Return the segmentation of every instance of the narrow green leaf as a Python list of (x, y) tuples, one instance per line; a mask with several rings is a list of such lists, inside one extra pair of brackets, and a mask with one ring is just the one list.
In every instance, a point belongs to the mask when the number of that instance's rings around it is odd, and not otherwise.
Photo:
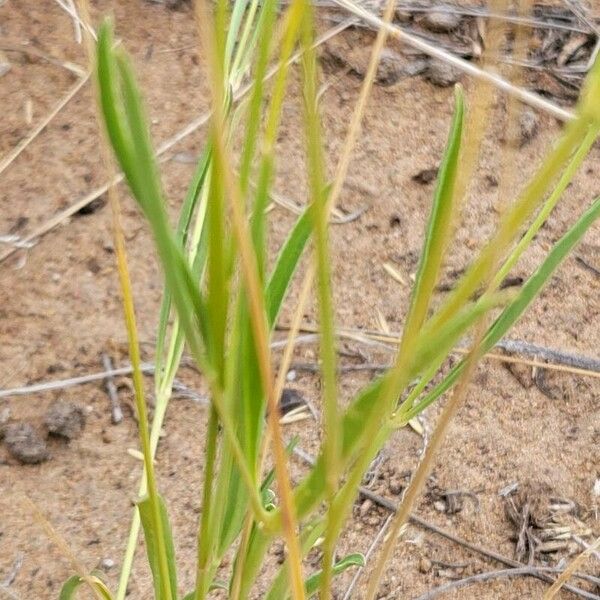
[[(227, 583), (219, 580), (215, 580), (210, 584), (209, 591), (210, 592), (219, 590), (223, 590), (227, 591), (229, 589)], [(182, 600), (194, 600), (195, 594), (195, 590), (193, 590), (185, 595)]]
[[(301, 551), (303, 556), (306, 556), (322, 536), (326, 526), (326, 521), (322, 518), (318, 518), (303, 528), (301, 532)], [(286, 559), (280, 568), (268, 592), (265, 597), (265, 600), (280, 600), (289, 596), (289, 568)]]
[(60, 591), (59, 600), (73, 600), (76, 596), (76, 590), (86, 581), (78, 575), (73, 575), (64, 583)]
[[(172, 306), (172, 299), (169, 288), (165, 286), (162, 298), (157, 329), (155, 385), (157, 392), (163, 387), (170, 387), (179, 363), (183, 348), (184, 338), (177, 320), (172, 329), (172, 338), (168, 352), (165, 346)], [(211, 147), (207, 144), (198, 163), (191, 183), (189, 187), (181, 209), (176, 238), (182, 248), (187, 245), (192, 217), (195, 211), (208, 175), (211, 158)], [(206, 221), (201, 213), (200, 222), (196, 224), (201, 228), (196, 248), (189, 248), (188, 253), (190, 257), (195, 256), (192, 269), (195, 275), (200, 278), (205, 262), (207, 253), (206, 244)], [(196, 241), (191, 239), (192, 245)]]
[(455, 90), (455, 107), (453, 120), (445, 152), (440, 165), (436, 190), (426, 232), (408, 314), (402, 340), (400, 355), (407, 344), (410, 346), (427, 316), (433, 291), (438, 280), (440, 270), (451, 234), (454, 209), (454, 194), (457, 177), (464, 117), (464, 101), (462, 89), (458, 84)]
[[(359, 553), (354, 553), (346, 556), (333, 565), (333, 575), (338, 575), (352, 567), (365, 567), (365, 559), (363, 555)], [(311, 576), (307, 579), (305, 585), (307, 597), (311, 597), (315, 595), (319, 589), (322, 575), (321, 570)]]
[[(481, 344), (479, 351), (483, 354), (491, 350), (507, 331), (514, 325), (538, 294), (556, 270), (596, 219), (600, 218), (600, 197), (592, 205), (554, 246), (542, 264), (523, 286), (518, 296), (502, 313), (488, 331)], [(466, 365), (466, 360), (463, 360), (430, 392), (417, 404), (403, 416), (403, 420), (407, 421), (418, 414), (454, 385)]]
[(288, 288), (310, 236), (313, 224), (313, 220), (310, 212), (312, 207), (307, 207), (297, 221), (281, 249), (276, 260), (274, 267), (266, 288), (266, 300), (268, 320), (271, 327), (275, 324)]
[(59, 600), (73, 600), (76, 598), (78, 589), (83, 585), (88, 585), (92, 587), (97, 597), (99, 596), (105, 600), (112, 600), (112, 596), (104, 583), (96, 576), (92, 575), (86, 578), (81, 577), (78, 575), (73, 575), (62, 586), (59, 596)]
[[(158, 546), (157, 533), (154, 523), (152, 509), (149, 498), (145, 498), (137, 503), (144, 532), (148, 562), (152, 571), (154, 586), (156, 600), (160, 600), (162, 597), (161, 576), (159, 567)], [(159, 495), (159, 504), (161, 520), (168, 565), (169, 579), (169, 584), (172, 596), (175, 600), (177, 593), (177, 574), (176, 570), (174, 546), (170, 525), (165, 504), (162, 498)]]

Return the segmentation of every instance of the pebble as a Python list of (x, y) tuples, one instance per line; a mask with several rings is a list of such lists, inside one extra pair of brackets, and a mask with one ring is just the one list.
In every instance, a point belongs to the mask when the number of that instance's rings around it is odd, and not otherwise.
[(381, 521), (380, 517), (375, 515), (370, 517), (367, 520), (367, 524), (371, 526), (375, 527), (380, 525)]
[(360, 515), (363, 519), (368, 513), (373, 505), (373, 503), (370, 499), (366, 499), (361, 505), (359, 512)]
[(101, 568), (104, 570), (108, 570), (112, 569), (115, 565), (115, 561), (109, 558), (104, 558), (101, 562)]
[(71, 440), (80, 436), (85, 426), (86, 417), (85, 410), (80, 406), (75, 403), (59, 400), (50, 405), (45, 416), (44, 421), (49, 433)]
[(389, 481), (389, 492), (395, 495), (400, 495), (404, 488), (403, 482), (398, 479), (394, 478)]
[(427, 70), (425, 77), (433, 84), (440, 87), (447, 87), (452, 85), (457, 82), (460, 76), (460, 72), (454, 67), (444, 61), (432, 59)]
[(3, 427), (4, 442), (10, 455), (23, 464), (37, 464), (46, 461), (49, 456), (45, 440), (42, 437), (30, 423), (9, 423)]
[(425, 14), (421, 22), (424, 27), (430, 31), (438, 33), (446, 33), (455, 30), (460, 23), (460, 15), (443, 11), (432, 11)]
[(281, 395), (279, 406), (282, 416), (301, 406), (306, 405), (306, 401), (302, 394), (298, 390), (291, 388), (284, 388)]
[(424, 169), (413, 175), (411, 179), (419, 184), (426, 185), (432, 182), (437, 178), (439, 168), (437, 167), (430, 168)]
[(444, 501), (439, 500), (434, 502), (434, 507), (437, 511), (442, 512), (446, 512), (446, 505)]
[(389, 49), (385, 48), (381, 51), (380, 57), (380, 61), (377, 69), (376, 80), (378, 83), (386, 85), (391, 85), (395, 83), (403, 76), (402, 61), (401, 57), (395, 52)]
[(421, 557), (418, 568), (421, 573), (427, 573), (431, 570), (432, 566), (432, 562), (426, 557)]
[(398, 8), (395, 11), (395, 21), (402, 23), (406, 23), (412, 20), (412, 15), (410, 11), (405, 10)]

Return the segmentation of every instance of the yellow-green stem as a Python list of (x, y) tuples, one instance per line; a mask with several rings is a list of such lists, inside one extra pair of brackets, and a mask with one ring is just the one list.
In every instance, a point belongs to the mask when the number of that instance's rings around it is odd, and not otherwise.
[(138, 416), (140, 440), (144, 462), (147, 488), (155, 526), (158, 558), (162, 592), (165, 600), (172, 600), (175, 591), (171, 590), (166, 546), (153, 462), (153, 454), (151, 449), (147, 410), (144, 393), (144, 387), (134, 306), (126, 256), (124, 237), (120, 221), (120, 208), (118, 199), (113, 191), (111, 198), (116, 255), (127, 331), (129, 343), (129, 351), (133, 372), (133, 380), (136, 410)]

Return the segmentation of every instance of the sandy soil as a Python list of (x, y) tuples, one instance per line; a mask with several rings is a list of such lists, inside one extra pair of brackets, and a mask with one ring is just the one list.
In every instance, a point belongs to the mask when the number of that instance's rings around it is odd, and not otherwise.
[[(600, 530), (594, 484), (600, 474), (600, 385), (597, 379), (553, 372), (545, 376), (553, 399), (532, 382), (528, 369), (520, 380), (496, 361), (482, 362), (417, 509), (419, 515), (465, 539), (512, 557), (515, 551), (514, 530), (498, 491), (513, 483), (532, 487), (538, 500), (558, 496), (577, 502), (579, 519), (598, 536)], [(26, 420), (41, 429), (45, 409), (58, 397), (84, 406), (88, 420), (82, 436), (68, 443), (53, 438), (49, 443), (50, 460), (39, 465), (20, 465), (0, 446), (0, 581), (8, 576), (17, 557), (23, 561), (9, 589), (15, 598), (54, 598), (73, 567), (44, 530), (25, 497), (31, 499), (87, 570), (103, 564), (109, 584), (115, 585), (141, 466), (127, 451), (138, 443), (129, 387), (119, 379), (126, 419), (111, 426), (108, 397), (102, 383), (0, 400), (0, 412), (8, 409), (12, 421)], [(391, 278), (382, 265), (388, 261), (408, 280), (413, 272), (434, 185), (415, 182), (412, 176), (438, 165), (452, 111), (452, 88), (437, 88), (420, 78), (406, 78), (391, 86), (375, 88), (340, 207), (349, 213), (367, 206), (361, 218), (331, 229), (338, 323), (352, 328), (379, 329), (379, 312), (393, 331), (400, 331), (410, 290)], [(5, 388), (99, 371), (103, 352), (120, 365), (126, 361), (126, 340), (120, 306), (108, 207), (100, 202), (90, 214), (78, 214), (64, 221), (28, 251), (21, 251), (0, 264), (0, 387)], [(0, 232), (25, 236), (106, 180), (94, 118), (92, 88), (88, 83), (2, 175)], [(94, 16), (112, 12), (125, 45), (133, 55), (149, 109), (156, 142), (163, 141), (207, 108), (207, 96), (191, 15), (139, 0), (94, 3)], [(505, 139), (506, 102), (500, 97), (491, 114), (475, 185), (447, 266), (448, 275), (465, 264), (490, 233), (497, 217), (501, 153), (510, 163), (514, 189), (532, 171), (561, 128), (553, 119), (539, 114), (539, 133), (521, 147)], [(167, 434), (160, 444), (158, 471), (172, 516), (183, 590), (193, 583), (197, 510), (200, 493), (205, 405), (174, 399), (166, 419)], [(600, 339), (600, 278), (570, 257), (510, 337), (588, 355), (597, 355)], [(389, 566), (384, 589), (387, 598), (413, 598), (452, 579), (502, 567), (428, 531), (410, 525)], [(12, 70), (0, 80), (0, 154), (8, 153), (77, 82), (69, 70), (20, 52), (9, 52)], [(56, 4), (9, 0), (0, 10), (0, 40), (10, 46), (28, 44), (54, 57), (85, 66), (85, 50), (74, 42), (72, 23)], [(124, 188), (120, 186), (144, 357), (151, 361), (162, 282), (146, 226)], [(597, 146), (516, 272), (519, 276), (530, 273), (549, 247), (599, 191)], [(329, 60), (324, 68), (323, 116), (329, 165), (335, 165), (361, 80), (354, 71)], [(303, 203), (301, 110), (298, 84), (293, 81), (280, 136), (278, 190), (289, 198)], [(424, 440), (410, 428), (397, 433), (385, 452), (372, 490), (394, 500), (419, 457)], [(185, 159), (198, 153), (205, 133), (201, 130), (184, 139), (161, 169), (173, 211), (178, 207), (193, 167)], [(386, 518), (385, 510), (359, 502), (339, 548), (366, 551)], [(443, 596), (449, 598), (541, 597), (545, 584), (532, 579), (513, 579), (480, 584)], [(131, 599), (150, 598), (151, 582), (144, 561), (138, 559), (131, 583)], [(290, 212), (277, 207), (273, 213), (272, 245), (275, 250), (294, 220)], [(600, 228), (594, 227), (577, 254), (600, 268)], [(302, 448), (314, 454), (318, 441), (317, 425), (286, 426), (286, 435), (300, 434)], [(314, 375), (300, 371), (293, 385), (319, 407), (319, 385)], [(347, 374), (341, 380), (341, 401), (369, 380), (368, 374)], [(453, 514), (439, 493), (459, 489), (474, 494), (476, 504), (466, 497)], [(363, 351), (373, 363), (389, 358), (383, 351), (346, 343), (347, 352)], [(305, 345), (297, 351), (297, 361), (315, 361), (315, 349)], [(424, 426), (430, 431), (440, 407), (433, 407), (424, 414)], [(565, 549), (545, 557), (551, 566), (569, 555)], [(294, 461), (294, 477), (300, 478), (305, 466)], [(338, 580), (340, 599), (350, 576)], [(584, 569), (598, 576), (597, 560)], [(349, 33), (345, 43), (357, 44), (357, 33)], [(32, 107), (33, 122), (27, 123), (27, 103)], [(312, 308), (305, 319), (315, 321)]]

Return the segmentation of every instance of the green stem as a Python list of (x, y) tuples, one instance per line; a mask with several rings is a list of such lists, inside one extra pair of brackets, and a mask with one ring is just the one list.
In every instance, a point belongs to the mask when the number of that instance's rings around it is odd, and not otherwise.
[(213, 407), (210, 412), (207, 433), (205, 456), (205, 471), (202, 501), (202, 513), (198, 535), (198, 551), (196, 588), (194, 596), (195, 600), (204, 600), (209, 589), (212, 575), (212, 562), (216, 540), (209, 535), (213, 504), (213, 497), (212, 490), (215, 471), (216, 452), (217, 448), (218, 420), (216, 412)]
[(147, 409), (144, 394), (144, 387), (135, 314), (130, 280), (126, 258), (124, 239), (119, 217), (119, 207), (117, 199), (112, 199), (115, 243), (118, 266), (129, 345), (130, 358), (133, 369), (133, 382), (135, 393), (136, 412), (138, 416), (140, 441), (144, 458), (146, 481), (156, 534), (156, 539), (162, 592), (164, 600), (172, 600), (174, 593), (170, 588), (170, 579), (165, 539), (153, 463), (153, 456), (150, 440)]

